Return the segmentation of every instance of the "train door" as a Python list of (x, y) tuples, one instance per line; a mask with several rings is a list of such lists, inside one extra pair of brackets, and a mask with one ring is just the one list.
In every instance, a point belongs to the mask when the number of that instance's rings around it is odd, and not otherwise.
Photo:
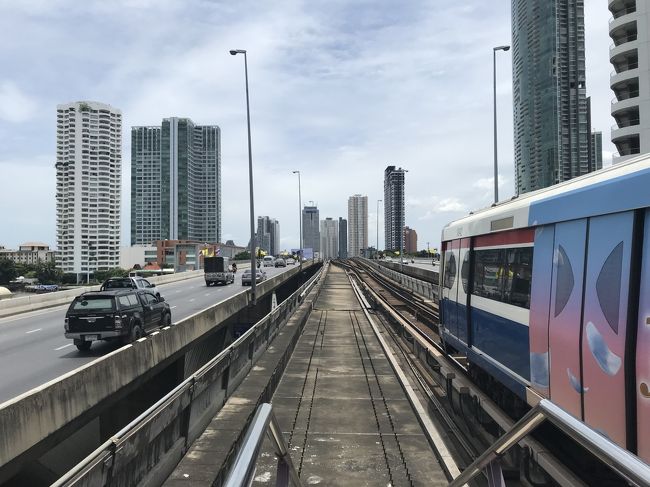
[(549, 399), (549, 337), (550, 297), (552, 290), (551, 284), (553, 275), (554, 235), (555, 225), (546, 225), (535, 229), (533, 261), (529, 326), (530, 374), (531, 387), (539, 394)]
[(639, 303), (636, 344), (636, 374), (634, 392), (636, 402), (637, 422), (636, 420), (637, 454), (646, 462), (650, 462), (650, 411), (650, 209), (646, 213), (645, 220), (641, 272), (639, 295)]
[(470, 268), (470, 238), (460, 239), (459, 260), (460, 278), (457, 284), (457, 314), (456, 318), (457, 328), (457, 332), (456, 336), (465, 344), (469, 344), (469, 328), (468, 324), (469, 308), (468, 298), (470, 294), (469, 284)]
[(584, 421), (595, 429), (601, 431), (621, 446), (626, 447), (626, 379), (625, 354), (630, 283), (630, 275), (634, 222), (634, 211), (590, 218), (589, 226), (588, 251), (583, 309), (581, 354), (583, 374)]
[(460, 240), (455, 240), (443, 243), (444, 255), (443, 282), (442, 293), (444, 326), (450, 334), (457, 338), (458, 335), (458, 321), (457, 323), (458, 308), (457, 304), (458, 298), (458, 288), (459, 260)]
[(551, 293), (549, 322), (550, 396), (552, 400), (576, 417), (582, 419), (582, 394), (583, 390), (580, 357), (580, 326), (581, 320), (587, 223), (586, 219), (556, 223), (553, 253), (553, 266), (551, 282)]

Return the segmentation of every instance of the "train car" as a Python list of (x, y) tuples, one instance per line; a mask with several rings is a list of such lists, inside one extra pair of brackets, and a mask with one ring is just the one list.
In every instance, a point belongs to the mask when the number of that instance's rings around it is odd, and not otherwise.
[(546, 397), (617, 443), (650, 463), (650, 261), (650, 157), (641, 157), (558, 185), (514, 198), (451, 223), (442, 232), (442, 267), (440, 283), (441, 334), (446, 347), (466, 356), (472, 370), (477, 370), (492, 385), (533, 405), (536, 396)]

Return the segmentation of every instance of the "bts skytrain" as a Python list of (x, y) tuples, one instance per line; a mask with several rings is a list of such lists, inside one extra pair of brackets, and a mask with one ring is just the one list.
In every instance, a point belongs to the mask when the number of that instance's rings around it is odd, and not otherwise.
[(470, 367), (491, 386), (532, 404), (534, 394), (548, 398), (595, 429), (650, 463), (650, 157), (641, 157), (558, 185), (514, 198), (451, 223), (442, 232), (442, 267), (440, 283), (441, 335), (446, 346), (467, 356)]

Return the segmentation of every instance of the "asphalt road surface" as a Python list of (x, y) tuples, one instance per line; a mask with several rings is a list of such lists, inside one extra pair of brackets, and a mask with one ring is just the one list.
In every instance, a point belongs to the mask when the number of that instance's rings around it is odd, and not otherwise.
[[(64, 318), (69, 304), (58, 307), (34, 311), (0, 319), (0, 404), (45, 383), (98, 358), (120, 347), (119, 343), (94, 342), (89, 352), (79, 352), (70, 340), (64, 338)], [(239, 271), (233, 284), (225, 286), (216, 286), (206, 287), (203, 276), (158, 286), (160, 291), (172, 309), (172, 322), (177, 322), (222, 300), (250, 288), (241, 286), (241, 276), (244, 271)], [(265, 268), (268, 278), (295, 267), (288, 266), (284, 268)]]

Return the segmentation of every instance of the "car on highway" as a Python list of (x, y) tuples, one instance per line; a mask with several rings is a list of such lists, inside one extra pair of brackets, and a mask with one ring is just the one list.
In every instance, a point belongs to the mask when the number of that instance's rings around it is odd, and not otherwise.
[[(246, 269), (242, 276), (242, 286), (250, 285), (252, 284), (251, 271), (250, 269)], [(258, 269), (256, 272), (256, 283), (263, 281), (267, 278), (266, 272)]]
[(141, 277), (114, 277), (106, 280), (99, 289), (102, 291), (113, 289), (141, 289), (146, 290), (154, 294), (155, 296), (160, 297), (161, 295), (157, 287), (148, 280)]
[(274, 265), (275, 258), (272, 256), (265, 256), (263, 259), (262, 263), (264, 267), (273, 267)]
[(286, 267), (286, 262), (284, 259), (284, 258), (279, 257), (275, 259), (274, 263), (274, 267)]
[(122, 288), (102, 291), (92, 291), (84, 293), (74, 299), (66, 312), (64, 328), (66, 338), (73, 339), (74, 345), (81, 351), (89, 350), (93, 341), (106, 340), (119, 340), (126, 344), (134, 341), (144, 336), (155, 329), (171, 324), (171, 309), (162, 296), (158, 297), (148, 290)]
[(293, 265), (297, 262), (292, 258), (288, 258), (287, 260), (286, 258), (286, 265)]

